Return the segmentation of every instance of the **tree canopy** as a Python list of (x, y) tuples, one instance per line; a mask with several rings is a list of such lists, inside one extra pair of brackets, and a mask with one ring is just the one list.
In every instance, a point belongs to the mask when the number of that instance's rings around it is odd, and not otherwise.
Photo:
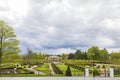
[(14, 29), (10, 27), (4, 20), (0, 20), (0, 67), (2, 62), (2, 57), (5, 57), (3, 58), (10, 56), (8, 55), (12, 56), (10, 55), (16, 53), (16, 55), (19, 51), (20, 52), (19, 46), (19, 42), (16, 38), (16, 36), (13, 30)]

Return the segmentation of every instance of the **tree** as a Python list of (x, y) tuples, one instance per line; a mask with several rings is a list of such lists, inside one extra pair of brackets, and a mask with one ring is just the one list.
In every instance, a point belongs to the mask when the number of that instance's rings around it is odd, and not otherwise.
[(68, 59), (74, 59), (74, 55), (75, 54), (71, 53), (68, 55)]
[(69, 66), (68, 66), (66, 71), (65, 76), (72, 76), (71, 71)]
[(82, 55), (81, 50), (77, 50), (75, 53), (74, 59), (82, 59)]
[(87, 52), (85, 51), (83, 55), (84, 60), (85, 60), (89, 59), (87, 57)]
[(27, 58), (27, 64), (30, 64), (31, 63), (32, 55), (33, 51), (31, 49), (27, 48), (27, 55), (28, 53)]
[(111, 52), (113, 53), (109, 54), (109, 62), (112, 63), (116, 64), (120, 64), (120, 52)]
[[(5, 21), (1, 20), (0, 21), (0, 72), (1, 70), (2, 59), (3, 55), (5, 58), (6, 54), (7, 56), (12, 54), (20, 52), (19, 45), (18, 47), (19, 43), (19, 42), (16, 38), (16, 36), (13, 30)], [(0, 73), (1, 75), (1, 71)]]
[(64, 61), (66, 59), (68, 55), (64, 53), (61, 55), (61, 56)]
[(9, 63), (7, 62), (12, 63), (10, 62), (15, 63), (22, 62), (22, 56), (17, 54), (18, 53), (14, 53), (9, 55), (3, 56), (2, 57), (2, 63), (7, 63), (5, 62)]
[(95, 46), (91, 47), (88, 49), (88, 51), (87, 55), (88, 59), (100, 60), (100, 51), (99, 47)]
[(100, 62), (105, 62), (105, 64), (108, 59), (108, 52), (106, 48), (102, 49), (104, 50), (101, 50), (101, 55), (100, 53), (101, 57), (100, 60), (102, 61)]

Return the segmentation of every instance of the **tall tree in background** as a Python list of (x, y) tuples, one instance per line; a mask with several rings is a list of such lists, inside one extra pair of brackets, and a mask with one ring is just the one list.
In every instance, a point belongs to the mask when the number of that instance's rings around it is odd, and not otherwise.
[(31, 63), (32, 55), (33, 51), (31, 49), (27, 48), (27, 55), (28, 53), (27, 58), (27, 64), (30, 64)]
[(81, 50), (77, 50), (75, 53), (74, 59), (82, 59), (82, 54)]
[(2, 59), (3, 55), (5, 58), (6, 54), (7, 56), (12, 54), (20, 52), (20, 50), (18, 46), (19, 44), (19, 42), (16, 38), (16, 36), (13, 30), (5, 21), (1, 20), (0, 21), (0, 75), (1, 73), (1, 69)]
[(64, 61), (66, 59), (68, 55), (64, 53), (63, 52), (61, 56)]
[(94, 47), (90, 47), (88, 50), (88, 54), (87, 52), (88, 59), (100, 60), (101, 57), (100, 56), (101, 51), (100, 51), (99, 47), (95, 46), (93, 46)]
[(74, 53), (70, 53), (68, 56), (68, 59), (73, 59), (74, 61)]
[(109, 55), (109, 62), (112, 63), (116, 64), (120, 64), (120, 51), (118, 52), (113, 52), (110, 54)]
[(101, 53), (100, 56), (101, 54), (100, 58), (101, 56), (100, 60), (101, 62), (105, 62), (105, 64), (108, 60), (108, 52), (106, 48), (105, 47), (102, 51), (101, 49)]
[(86, 51), (82, 53), (82, 58), (83, 60), (87, 60), (88, 59), (87, 56), (87, 52)]

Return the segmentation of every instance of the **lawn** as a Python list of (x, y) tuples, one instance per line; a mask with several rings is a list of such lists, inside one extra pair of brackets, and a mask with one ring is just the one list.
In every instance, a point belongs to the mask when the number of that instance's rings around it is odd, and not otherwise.
[(50, 74), (49, 65), (50, 64), (41, 64), (43, 65), (39, 65), (39, 66), (33, 69), (38, 70), (45, 73), (49, 75)]

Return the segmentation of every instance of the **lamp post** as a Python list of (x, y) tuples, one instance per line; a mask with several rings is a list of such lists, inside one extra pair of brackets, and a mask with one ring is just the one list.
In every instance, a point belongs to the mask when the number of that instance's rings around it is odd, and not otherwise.
[(93, 77), (95, 77), (94, 66), (94, 55), (96, 54), (92, 53), (93, 65)]

